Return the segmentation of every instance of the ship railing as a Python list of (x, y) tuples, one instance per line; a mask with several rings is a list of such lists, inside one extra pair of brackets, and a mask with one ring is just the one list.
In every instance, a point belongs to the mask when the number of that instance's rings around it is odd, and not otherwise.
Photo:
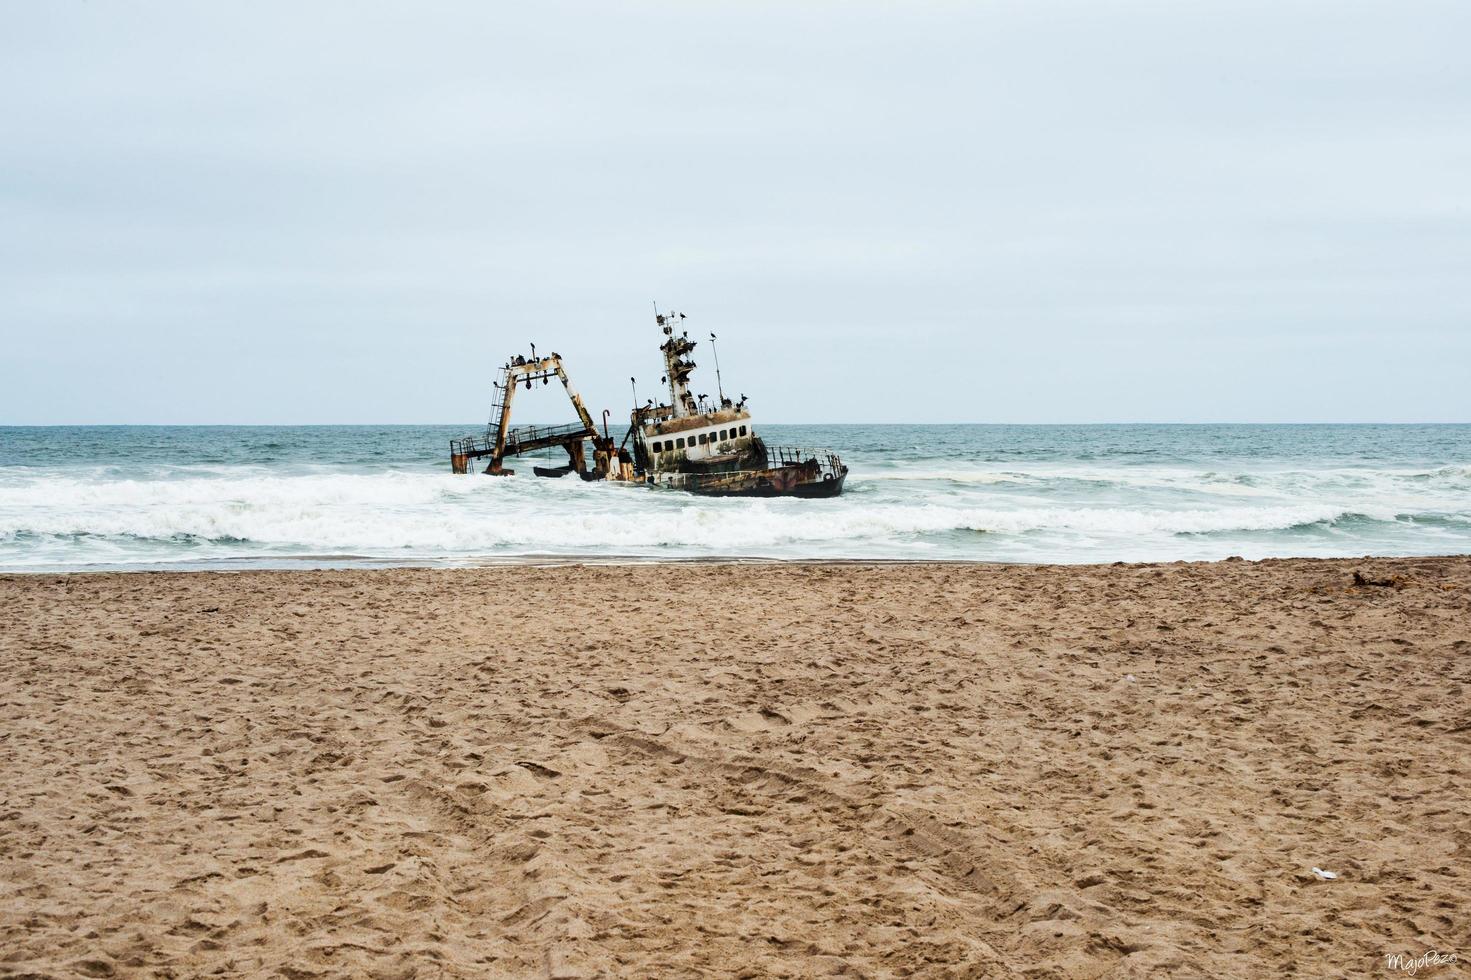
[(450, 439), (451, 455), (473, 456), (488, 455), (494, 450), (494, 439), (490, 436), (481, 437), (470, 435), (459, 439)]
[(506, 456), (517, 455), (520, 445), (533, 443), (542, 444), (549, 440), (555, 440), (580, 434), (587, 435), (587, 430), (580, 422), (555, 426), (539, 426), (535, 425), (519, 427), (508, 431), (506, 441)]
[[(538, 425), (523, 426), (509, 430), (506, 435), (504, 456), (518, 455), (523, 445), (534, 444), (538, 446), (546, 445), (549, 440), (554, 441), (587, 433), (587, 429), (579, 423), (552, 426)], [(462, 438), (451, 440), (451, 453), (471, 456), (488, 455), (494, 451), (495, 434), (489, 431), (483, 436), (469, 435)]]
[(829, 450), (819, 448), (766, 445), (769, 466), (774, 468), (784, 466), (803, 465), (815, 461), (822, 475), (836, 478), (845, 471), (839, 455)]

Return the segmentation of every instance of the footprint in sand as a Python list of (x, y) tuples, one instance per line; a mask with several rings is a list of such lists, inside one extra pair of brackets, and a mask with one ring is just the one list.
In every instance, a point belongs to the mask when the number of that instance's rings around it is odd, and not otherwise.
[(792, 723), (787, 716), (771, 708), (762, 708), (757, 711), (738, 714), (726, 719), (724, 723), (730, 729), (738, 732), (749, 733), (768, 731), (775, 728), (788, 726)]

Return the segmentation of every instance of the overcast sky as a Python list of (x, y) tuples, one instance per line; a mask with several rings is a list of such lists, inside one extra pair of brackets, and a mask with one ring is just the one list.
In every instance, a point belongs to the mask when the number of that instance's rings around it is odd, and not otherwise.
[[(661, 370), (651, 303), (686, 311), (691, 337), (717, 332), (725, 379), (765, 421), (1471, 421), (1471, 2), (1349, 2), (637, 3), (218, 3), (10, 0), (0, 17), (0, 423), (483, 422), (494, 367), (530, 342), (561, 352), (592, 406), (627, 413), (629, 376), (652, 396)], [(702, 343), (696, 391), (715, 391)], [(566, 413), (548, 397), (531, 411), (553, 421)]]

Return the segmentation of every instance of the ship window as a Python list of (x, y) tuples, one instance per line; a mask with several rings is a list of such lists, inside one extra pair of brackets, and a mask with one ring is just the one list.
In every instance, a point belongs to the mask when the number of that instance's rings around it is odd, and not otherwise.
[(699, 436), (699, 444), (703, 445), (708, 443), (708, 435), (702, 432)]
[(742, 425), (739, 431), (742, 436), (747, 435), (747, 426)]
[(723, 442), (728, 440), (728, 431), (722, 429), (719, 434), (719, 440)]
[(660, 453), (662, 450), (662, 442), (654, 442), (651, 450), (655, 453)]
[(679, 437), (676, 442), (677, 448), (681, 449), (685, 448), (685, 437)]

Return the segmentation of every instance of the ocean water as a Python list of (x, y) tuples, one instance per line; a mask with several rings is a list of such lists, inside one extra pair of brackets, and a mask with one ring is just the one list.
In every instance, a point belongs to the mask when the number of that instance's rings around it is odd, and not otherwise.
[(452, 476), (447, 461), (448, 440), (475, 426), (0, 428), (0, 571), (471, 564), (562, 559), (637, 560), (712, 558), (965, 560), (1063, 563), (1287, 556), (1411, 555), (1471, 552), (1471, 425), (1347, 426), (1217, 426), (763, 425), (768, 443), (829, 446), (851, 467), (847, 492), (835, 501), (710, 499), (644, 487), (531, 477), (532, 464), (566, 457), (522, 458), (515, 477)]

